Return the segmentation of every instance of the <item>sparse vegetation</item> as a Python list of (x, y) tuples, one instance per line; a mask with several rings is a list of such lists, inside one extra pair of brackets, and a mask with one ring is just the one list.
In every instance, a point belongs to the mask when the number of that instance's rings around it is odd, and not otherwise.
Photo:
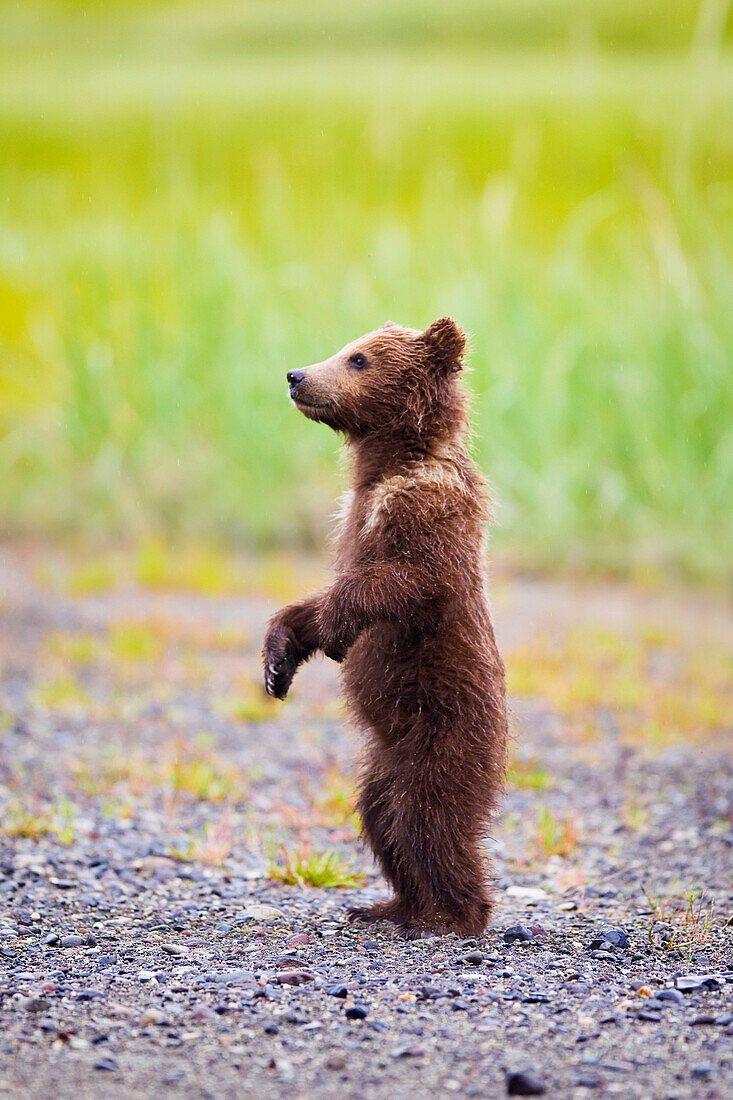
[(621, 820), (625, 827), (633, 831), (637, 830), (647, 825), (650, 818), (649, 808), (636, 797), (630, 796), (625, 799), (622, 809)]
[(108, 560), (99, 558), (86, 561), (74, 567), (69, 571), (66, 581), (68, 595), (79, 597), (92, 596), (108, 592), (115, 587), (117, 579), (112, 562)]
[(650, 944), (671, 951), (688, 951), (692, 948), (706, 946), (714, 929), (714, 900), (705, 889), (693, 887), (673, 896), (661, 896), (648, 887), (644, 887), (644, 895), (651, 911), (651, 919), (648, 936)]
[(8, 837), (18, 837), (36, 839), (54, 832), (53, 822), (49, 813), (35, 813), (14, 807), (6, 811), (4, 821), (2, 825), (2, 833)]
[(41, 685), (36, 692), (35, 697), (38, 704), (49, 711), (72, 714), (87, 712), (94, 708), (93, 700), (77, 679), (72, 674), (65, 674)]
[(214, 822), (208, 822), (198, 833), (189, 835), (186, 845), (182, 847), (172, 846), (169, 851), (170, 857), (183, 861), (201, 863), (219, 867), (223, 865), (231, 853), (234, 840), (231, 820), (227, 815)]
[(232, 560), (218, 548), (195, 543), (177, 548), (157, 539), (143, 542), (137, 552), (134, 564), (134, 577), (136, 582), (146, 589), (165, 591), (183, 590), (211, 596), (237, 593), (244, 590), (244, 579)]
[(268, 867), (268, 874), (271, 879), (290, 885), (310, 886), (329, 888), (354, 888), (364, 884), (364, 876), (353, 869), (353, 861), (346, 859), (333, 850), (322, 852), (315, 852), (307, 841), (297, 847), (289, 848), (283, 843), (272, 853)]
[(110, 652), (116, 660), (145, 662), (157, 660), (161, 655), (163, 648), (159, 631), (147, 623), (131, 621), (113, 624), (110, 630), (109, 639)]
[[(709, 737), (712, 730), (722, 731), (733, 727), (733, 659), (725, 646), (672, 647), (673, 640), (667, 632), (651, 633), (648, 627), (639, 633), (624, 635), (604, 629), (582, 627), (573, 629), (560, 638), (539, 637), (507, 657), (509, 686), (514, 694), (542, 697), (565, 718), (569, 735), (584, 738), (595, 736), (598, 709), (611, 710), (623, 738), (662, 746), (692, 737)], [(657, 671), (661, 660), (667, 667), (666, 673)]]
[(190, 741), (179, 738), (169, 739), (146, 755), (140, 748), (109, 752), (103, 759), (77, 760), (71, 765), (74, 782), (89, 795), (139, 796), (152, 790), (158, 790), (165, 795), (175, 798), (182, 796), (199, 801), (221, 801), (241, 798), (246, 790), (249, 779), (244, 773), (222, 759), (204, 735)]
[(200, 801), (219, 801), (231, 797), (242, 797), (245, 786), (245, 777), (235, 768), (224, 763), (206, 742), (199, 740), (192, 750), (186, 749), (180, 738), (170, 743), (160, 767), (159, 774), (163, 783), (170, 786), (175, 794), (187, 794)]
[(250, 678), (240, 680), (238, 684), (238, 695), (222, 702), (221, 709), (240, 721), (248, 723), (255, 723), (273, 720), (282, 710), (282, 703), (267, 696), (261, 683)]
[(45, 810), (28, 810), (14, 803), (4, 809), (0, 833), (8, 838), (17, 837), (35, 840), (53, 834), (62, 845), (70, 845), (74, 841), (76, 834), (76, 809), (69, 801), (63, 801)]
[(320, 792), (316, 801), (316, 813), (321, 823), (328, 828), (348, 828), (357, 833), (361, 830), (361, 822), (356, 807), (356, 789), (353, 781), (343, 774), (338, 767), (334, 766), (327, 771), (322, 784), (319, 788)]
[(556, 855), (565, 857), (573, 854), (578, 842), (578, 831), (577, 826), (573, 818), (569, 816), (559, 820), (546, 805), (540, 804), (537, 811), (537, 828), (536, 833), (539, 849), (542, 854), (548, 856)]
[(96, 635), (80, 632), (51, 632), (46, 639), (44, 649), (47, 655), (52, 658), (58, 658), (62, 661), (72, 665), (86, 665), (93, 664), (100, 659), (100, 640)]
[(535, 760), (525, 761), (514, 758), (507, 772), (507, 783), (512, 786), (535, 790), (544, 790), (551, 785), (551, 775)]

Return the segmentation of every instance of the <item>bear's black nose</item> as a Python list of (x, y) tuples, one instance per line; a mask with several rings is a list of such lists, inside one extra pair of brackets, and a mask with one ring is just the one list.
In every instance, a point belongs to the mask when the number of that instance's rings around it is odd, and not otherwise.
[(294, 370), (287, 373), (287, 380), (291, 388), (296, 387), (305, 377), (305, 372), (301, 370)]

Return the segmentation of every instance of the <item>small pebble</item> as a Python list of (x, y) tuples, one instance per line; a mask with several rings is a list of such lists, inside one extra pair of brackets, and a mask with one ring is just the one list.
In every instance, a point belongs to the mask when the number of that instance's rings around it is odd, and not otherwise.
[(723, 984), (723, 980), (714, 975), (706, 974), (692, 974), (688, 975), (678, 976), (675, 980), (675, 987), (683, 992), (693, 992), (699, 989), (714, 989), (721, 988)]
[(533, 933), (528, 927), (522, 924), (517, 924), (508, 928), (504, 933), (503, 939), (507, 944), (511, 944), (515, 942), (530, 942), (533, 938)]
[(315, 976), (312, 972), (304, 970), (296, 970), (294, 971), (284, 971), (274, 976), (271, 980), (276, 984), (294, 986), (298, 986), (315, 980)]
[(283, 914), (281, 910), (266, 904), (253, 903), (240, 913), (239, 921), (247, 922), (250, 921), (270, 921), (282, 916)]
[(368, 1014), (368, 1010), (362, 1005), (355, 1005), (347, 1009), (346, 1010), (345, 1015), (347, 1019), (354, 1020), (362, 1020), (366, 1018)]
[(541, 1095), (545, 1093), (545, 1088), (544, 1084), (539, 1077), (528, 1071), (522, 1071), (520, 1072), (511, 1073), (507, 1076), (506, 1085), (508, 1095), (521, 1096), (528, 1096)]
[(588, 951), (603, 950), (610, 946), (616, 948), (624, 950), (630, 948), (630, 942), (628, 936), (624, 930), (619, 928), (608, 928), (601, 931), (591, 942), (588, 946)]
[(654, 999), (657, 1000), (678, 1003), (684, 1003), (684, 995), (677, 989), (670, 988), (662, 990), (656, 993)]
[(474, 966), (479, 966), (485, 960), (482, 952), (475, 950), (469, 952), (464, 955), (459, 957), (458, 961), (467, 965)]
[(94, 1065), (94, 1069), (100, 1071), (105, 1071), (114, 1072), (118, 1070), (118, 1063), (113, 1058), (105, 1057), (98, 1060)]
[(299, 933), (291, 936), (287, 938), (286, 942), (289, 947), (303, 946), (311, 943), (311, 937), (306, 933)]
[(166, 1018), (164, 1013), (155, 1007), (148, 1007), (141, 1015), (139, 1020), (140, 1026), (156, 1025), (160, 1025), (166, 1022)]

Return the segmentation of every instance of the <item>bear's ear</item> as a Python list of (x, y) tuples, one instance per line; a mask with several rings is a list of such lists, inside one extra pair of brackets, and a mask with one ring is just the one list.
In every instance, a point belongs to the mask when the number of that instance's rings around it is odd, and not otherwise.
[(466, 337), (463, 331), (451, 317), (443, 317), (432, 323), (422, 335), (422, 340), (426, 344), (431, 357), (437, 369), (447, 373), (459, 373), (462, 369), (462, 360), (466, 347)]

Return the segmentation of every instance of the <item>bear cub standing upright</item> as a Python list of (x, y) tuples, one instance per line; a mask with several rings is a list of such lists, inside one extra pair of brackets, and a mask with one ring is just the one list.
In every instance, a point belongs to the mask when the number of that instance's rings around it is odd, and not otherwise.
[(488, 489), (466, 450), (467, 400), (459, 380), (467, 341), (459, 326), (446, 316), (422, 332), (387, 323), (321, 363), (287, 373), (291, 400), (305, 416), (344, 433), (353, 457), (353, 487), (346, 501), (338, 541), (335, 582), (326, 590), (282, 610), (271, 620), (264, 647), (265, 687), (270, 695), (284, 699), (298, 666), (318, 650), (343, 665), (343, 682), (350, 709), (367, 737), (358, 804), (366, 838), (395, 894), (390, 900), (348, 912), (357, 923), (389, 919), (407, 939), (429, 932), (474, 935), (484, 932), (492, 909), (482, 840), (502, 789), (507, 740), (505, 673), (492, 628), (484, 584), (483, 547), (489, 508)]

